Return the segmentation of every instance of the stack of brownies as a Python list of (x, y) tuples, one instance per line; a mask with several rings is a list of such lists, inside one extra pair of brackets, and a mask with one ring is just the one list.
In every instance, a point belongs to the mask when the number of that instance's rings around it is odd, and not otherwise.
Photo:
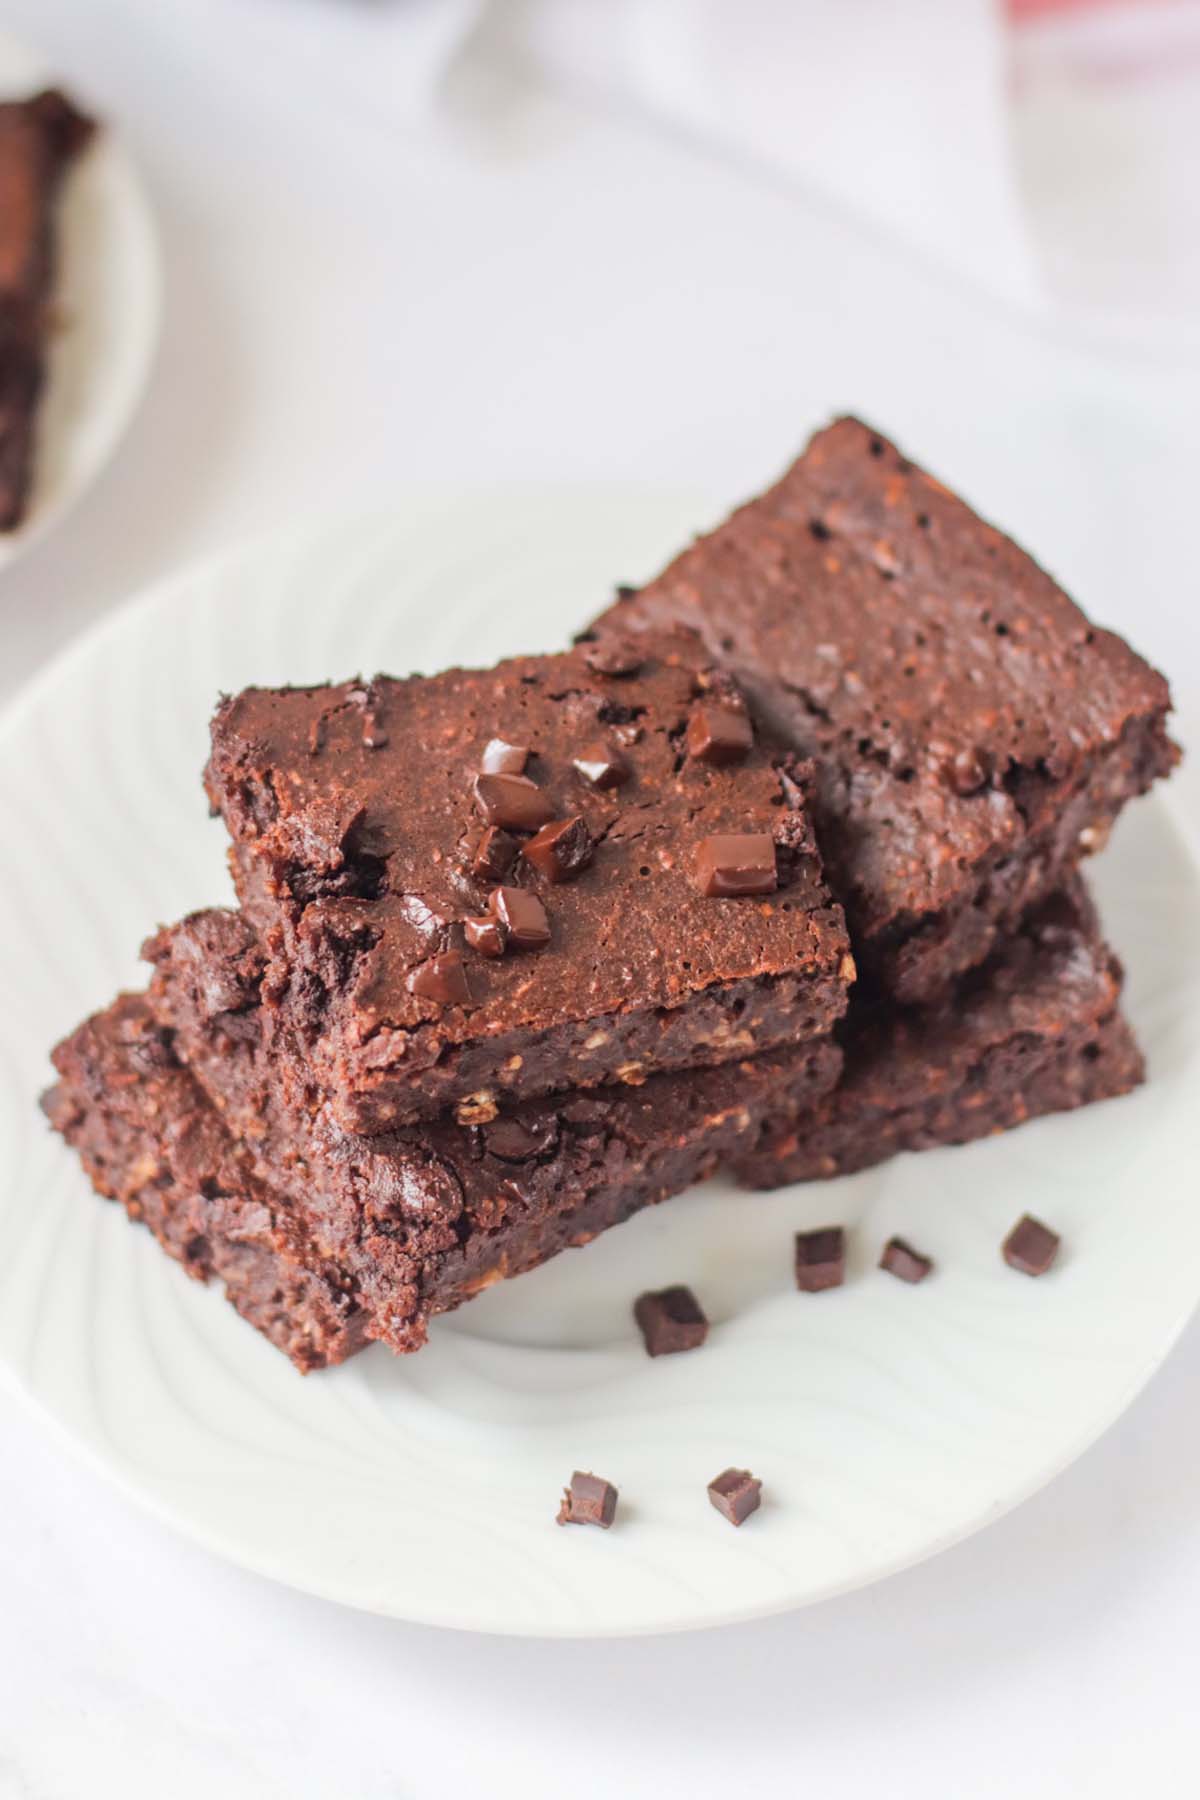
[(219, 1276), (236, 1308), (305, 1370), (340, 1361), (373, 1339), (407, 1352), (424, 1343), (429, 1318), (725, 1166), (753, 1187), (834, 1175), (906, 1150), (958, 1142), (1126, 1091), (1141, 1079), (1141, 1056), (1119, 1011), (1120, 975), (1076, 870), (1126, 801), (1172, 767), (1167, 684), (1118, 638), (1097, 630), (1025, 554), (863, 425), (844, 419), (820, 434), (780, 483), (603, 615), (569, 652), (425, 678), (243, 693), (217, 709), (206, 785), (230, 835), (240, 911), (203, 911), (149, 940), (150, 989), (121, 999), (58, 1046), (47, 1110), (92, 1177), (197, 1277)]

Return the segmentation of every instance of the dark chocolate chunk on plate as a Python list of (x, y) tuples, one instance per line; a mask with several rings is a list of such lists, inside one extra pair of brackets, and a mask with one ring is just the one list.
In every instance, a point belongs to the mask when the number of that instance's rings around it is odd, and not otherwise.
[(762, 1482), (746, 1470), (728, 1468), (708, 1484), (708, 1493), (712, 1505), (735, 1526), (740, 1526), (751, 1513), (758, 1509), (761, 1503)]
[(642, 1334), (647, 1352), (652, 1357), (694, 1349), (703, 1344), (708, 1334), (708, 1321), (691, 1289), (681, 1284), (663, 1290), (644, 1293), (634, 1303), (634, 1316)]
[(1048, 1272), (1056, 1258), (1061, 1242), (1059, 1235), (1027, 1213), (1015, 1225), (1004, 1241), (1001, 1252), (1009, 1266), (1025, 1274), (1036, 1277)]
[(925, 1279), (933, 1269), (933, 1260), (917, 1251), (901, 1238), (896, 1236), (888, 1240), (881, 1255), (879, 1266), (899, 1279), (914, 1285)]
[(795, 1278), (798, 1289), (805, 1292), (816, 1292), (842, 1285), (845, 1277), (845, 1233), (840, 1225), (795, 1234)]
[(590, 1524), (607, 1530), (613, 1523), (618, 1499), (618, 1491), (612, 1483), (591, 1473), (574, 1471), (570, 1484), (564, 1491), (557, 1517), (558, 1524)]

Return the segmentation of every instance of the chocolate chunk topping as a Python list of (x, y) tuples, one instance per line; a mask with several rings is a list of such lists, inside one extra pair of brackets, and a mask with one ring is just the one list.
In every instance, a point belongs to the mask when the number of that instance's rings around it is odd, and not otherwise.
[(508, 833), (490, 825), (480, 836), (471, 853), (469, 864), (471, 873), (481, 882), (501, 882), (509, 872), (516, 857), (518, 844)]
[(450, 950), (431, 958), (417, 966), (406, 978), (406, 987), (415, 995), (444, 1005), (468, 1005), (473, 999), (462, 954), (455, 950)]
[(464, 925), (466, 941), (469, 946), (487, 957), (497, 958), (503, 955), (507, 945), (508, 933), (506, 926), (495, 916), (485, 915), (468, 918)]
[(750, 1471), (728, 1468), (707, 1485), (711, 1504), (734, 1525), (738, 1526), (761, 1505), (762, 1482), (751, 1475)]
[(642, 1294), (634, 1304), (634, 1316), (643, 1337), (648, 1354), (653, 1357), (694, 1349), (703, 1344), (708, 1334), (708, 1322), (692, 1291), (681, 1285)]
[(1036, 1277), (1048, 1272), (1055, 1260), (1061, 1244), (1060, 1236), (1027, 1213), (1017, 1223), (1004, 1241), (1001, 1252), (1009, 1266), (1025, 1274)]
[(696, 883), (703, 895), (710, 897), (724, 897), (762, 894), (774, 891), (777, 883), (774, 841), (768, 833), (715, 835), (702, 841), (697, 850), (695, 867)]
[(518, 774), (482, 774), (476, 777), (474, 785), (475, 797), (481, 813), (488, 824), (531, 832), (536, 831), (553, 817), (553, 805), (529, 778)]
[(694, 760), (713, 766), (726, 766), (742, 760), (753, 747), (753, 728), (748, 714), (714, 699), (698, 703), (691, 712), (686, 735), (687, 754)]
[(613, 1484), (590, 1473), (574, 1471), (570, 1485), (564, 1492), (557, 1518), (559, 1524), (592, 1524), (607, 1530), (613, 1522), (618, 1499), (618, 1491)]
[(513, 744), (502, 738), (497, 737), (490, 740), (482, 753), (480, 765), (481, 771), (486, 774), (509, 773), (523, 775), (530, 751), (528, 746)]
[(945, 774), (950, 786), (961, 796), (966, 797), (978, 792), (987, 783), (989, 776), (987, 760), (982, 751), (968, 747), (957, 752), (945, 766)]
[(617, 787), (629, 781), (631, 771), (628, 762), (614, 749), (600, 739), (586, 745), (573, 759), (573, 767), (595, 787), (603, 790)]
[(795, 1234), (795, 1276), (797, 1288), (804, 1292), (816, 1292), (842, 1285), (845, 1277), (845, 1235), (842, 1227), (836, 1226)]
[(521, 855), (552, 883), (566, 882), (576, 876), (591, 860), (594, 845), (583, 816), (576, 815), (569, 818), (550, 822), (522, 847)]
[(509, 940), (514, 947), (521, 949), (539, 949), (550, 941), (550, 928), (545, 908), (537, 895), (520, 888), (499, 886), (489, 896), (489, 907), (492, 913), (507, 929)]
[(880, 1260), (880, 1267), (905, 1282), (915, 1284), (925, 1279), (933, 1269), (932, 1259), (916, 1251), (904, 1240), (894, 1236), (885, 1244)]
[(597, 673), (613, 677), (632, 676), (636, 674), (645, 660), (641, 652), (628, 640), (607, 636), (585, 646), (584, 658), (589, 667)]

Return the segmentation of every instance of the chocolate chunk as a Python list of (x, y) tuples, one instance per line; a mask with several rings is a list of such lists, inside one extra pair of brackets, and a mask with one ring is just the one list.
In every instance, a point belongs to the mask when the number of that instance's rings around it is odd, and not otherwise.
[(480, 765), (481, 771), (486, 774), (508, 773), (523, 774), (530, 752), (530, 747), (511, 743), (499, 736), (490, 740), (482, 753)]
[(719, 835), (704, 839), (698, 846), (695, 866), (696, 882), (702, 894), (709, 897), (725, 897), (768, 893), (775, 890), (777, 883), (774, 841), (768, 833)]
[(507, 927), (492, 914), (468, 918), (464, 925), (465, 935), (468, 945), (487, 957), (498, 958), (504, 954), (508, 939)]
[(484, 1141), (487, 1151), (498, 1160), (509, 1163), (524, 1163), (545, 1155), (554, 1145), (557, 1135), (556, 1122), (543, 1123), (541, 1131), (535, 1131), (515, 1117), (501, 1117), (484, 1128)]
[(708, 1320), (690, 1288), (680, 1285), (642, 1294), (634, 1303), (634, 1316), (643, 1336), (647, 1353), (652, 1357), (695, 1349), (703, 1344), (708, 1334)]
[(1002, 1253), (1009, 1266), (1030, 1276), (1036, 1277), (1048, 1272), (1055, 1260), (1061, 1244), (1060, 1237), (1034, 1217), (1026, 1213), (1009, 1233), (1002, 1246)]
[(576, 815), (566, 819), (553, 821), (545, 826), (522, 847), (521, 855), (553, 884), (571, 880), (591, 861), (594, 845), (583, 816)]
[(590, 1473), (575, 1471), (572, 1476), (570, 1486), (564, 1490), (563, 1497), (557, 1516), (558, 1524), (590, 1524), (607, 1530), (614, 1521), (619, 1492), (613, 1484)]
[(728, 1468), (707, 1485), (711, 1504), (734, 1525), (738, 1526), (761, 1505), (762, 1482), (751, 1475), (750, 1471)]
[(481, 882), (501, 882), (509, 872), (516, 857), (518, 844), (509, 834), (493, 826), (489, 826), (481, 834), (470, 855), (469, 865), (471, 873)]
[(447, 1005), (468, 1005), (473, 999), (463, 958), (459, 951), (450, 950), (421, 963), (406, 977), (407, 990), (416, 996)]
[(845, 1235), (842, 1227), (834, 1226), (795, 1234), (795, 1276), (797, 1288), (804, 1292), (816, 1292), (842, 1285), (845, 1277)]
[(884, 1247), (879, 1266), (899, 1279), (913, 1285), (925, 1279), (933, 1269), (933, 1260), (916, 1251), (904, 1240), (893, 1236)]
[(573, 759), (573, 767), (595, 787), (603, 790), (617, 787), (629, 781), (631, 771), (629, 764), (621, 755), (602, 740), (596, 740), (586, 745)]
[(950, 786), (961, 796), (968, 797), (983, 788), (989, 777), (987, 759), (982, 751), (972, 748), (966, 748), (958, 751), (945, 766), (945, 774)]
[(597, 673), (613, 677), (631, 676), (636, 674), (645, 660), (640, 651), (628, 640), (606, 636), (584, 647), (584, 658), (588, 666)]
[(489, 896), (489, 910), (506, 927), (510, 943), (518, 949), (539, 949), (550, 941), (550, 926), (545, 909), (537, 895), (520, 888), (499, 886)]
[(686, 744), (689, 758), (715, 767), (731, 765), (743, 759), (753, 747), (753, 728), (748, 714), (715, 700), (697, 703), (691, 712), (686, 735)]
[(481, 774), (475, 778), (474, 788), (476, 801), (487, 824), (531, 832), (536, 831), (553, 817), (554, 806), (529, 778), (516, 774)]

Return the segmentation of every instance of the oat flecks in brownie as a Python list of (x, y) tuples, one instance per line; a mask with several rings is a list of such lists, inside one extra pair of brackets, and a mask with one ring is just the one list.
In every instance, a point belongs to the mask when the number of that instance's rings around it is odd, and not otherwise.
[[(760, 732), (736, 764), (714, 764), (688, 756), (683, 743), (695, 706), (739, 712), (736, 687), (712, 676), (694, 634), (643, 635), (620, 675), (594, 670), (595, 647), (400, 682), (376, 676), (369, 689), (388, 729), (388, 744), (365, 755), (358, 708), (345, 689), (251, 690), (222, 704), (215, 721), (207, 784), (232, 833), (239, 894), (258, 928), (278, 942), (278, 1002), (309, 1041), (314, 1072), (349, 1130), (373, 1131), (436, 1113), (487, 1087), (502, 1105), (514, 1098), (612, 1080), (630, 1064), (648, 1071), (706, 1065), (826, 1031), (845, 1008), (847, 939), (841, 914), (826, 888), (802, 782), (793, 779), (792, 757)], [(481, 917), (496, 886), (545, 901), (551, 933), (543, 955), (468, 956), (474, 1004), (432, 1011), (407, 984), (415, 965), (462, 947), (465, 921)], [(696, 887), (697, 846), (731, 844), (732, 862), (715, 862), (706, 879), (714, 892), (780, 893), (779, 904), (713, 905)], [(478, 769), (491, 739), (537, 748), (528, 773)], [(321, 755), (307, 753), (312, 717), (325, 721)], [(634, 766), (629, 781), (617, 782), (616, 742)], [(532, 948), (528, 930), (510, 931), (509, 951)], [(599, 744), (602, 756), (580, 772), (580, 754)], [(600, 1053), (581, 1047), (600, 1031)]]
[(708, 1336), (709, 1322), (690, 1287), (677, 1285), (663, 1290), (644, 1293), (635, 1301), (634, 1314), (648, 1354), (652, 1357), (692, 1350), (704, 1344)]
[(818, 434), (778, 484), (683, 552), (658, 578), (611, 606), (592, 629), (626, 636), (680, 624), (699, 630), (712, 657), (738, 678), (758, 719), (818, 765), (817, 813), (833, 890), (843, 899), (861, 966), (907, 1003), (944, 995), (957, 974), (980, 963), (1015, 928), (1031, 903), (1057, 890), (1128, 799), (1168, 772), (1177, 756), (1165, 730), (1170, 698), (1166, 682), (1121, 640), (1090, 622), (1032, 559), (867, 426), (844, 418)]
[(454, 1308), (497, 1279), (522, 1272), (703, 1178), (754, 1137), (769, 1109), (828, 1092), (840, 1066), (840, 1052), (829, 1039), (783, 1048), (747, 1061), (562, 1096), (498, 1105), (495, 1080), (461, 1099), (452, 1115), (367, 1137), (348, 1137), (314, 1088), (307, 1047), (288, 1038), (264, 993), (272, 977), (267, 957), (242, 913), (210, 911), (160, 933), (145, 947), (155, 971), (150, 994), (157, 1014), (212, 1101), (212, 1118), (243, 1139), (261, 1178), (345, 1265), (372, 1313), (372, 1332), (400, 1351), (421, 1346), (430, 1316)]
[(1031, 1215), (1025, 1213), (1005, 1239), (1002, 1249), (1004, 1260), (1013, 1268), (1029, 1276), (1038, 1277), (1048, 1272), (1056, 1260), (1061, 1244), (1060, 1236)]
[(570, 1484), (564, 1491), (557, 1517), (558, 1524), (574, 1524), (593, 1525), (607, 1530), (614, 1522), (618, 1500), (618, 1491), (612, 1483), (591, 1473), (574, 1471)]
[(845, 1278), (846, 1247), (844, 1229), (840, 1226), (816, 1229), (796, 1234), (794, 1250), (794, 1266), (796, 1285), (803, 1292), (818, 1292), (842, 1285)]
[(708, 1494), (712, 1505), (734, 1526), (739, 1526), (761, 1506), (762, 1482), (746, 1470), (730, 1467), (708, 1483)]

